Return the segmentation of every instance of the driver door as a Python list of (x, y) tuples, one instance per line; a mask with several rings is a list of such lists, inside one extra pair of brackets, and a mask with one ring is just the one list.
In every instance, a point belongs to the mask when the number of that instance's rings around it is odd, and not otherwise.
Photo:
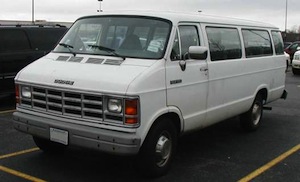
[(167, 106), (174, 106), (180, 109), (184, 120), (184, 130), (186, 131), (196, 129), (202, 126), (201, 121), (205, 120), (206, 116), (207, 101), (208, 87), (208, 66), (206, 60), (200, 60), (190, 59), (188, 55), (188, 50), (190, 46), (200, 46), (204, 44), (199, 24), (181, 24), (176, 31), (176, 34), (174, 40), (172, 52), (170, 57), (166, 64), (166, 74), (167, 96)]

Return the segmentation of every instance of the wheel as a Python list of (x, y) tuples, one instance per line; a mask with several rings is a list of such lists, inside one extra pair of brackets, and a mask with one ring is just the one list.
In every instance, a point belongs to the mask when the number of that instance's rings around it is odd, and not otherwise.
[(62, 144), (56, 143), (49, 140), (34, 136), (33, 135), (33, 139), (35, 143), (40, 149), (46, 153), (59, 154), (64, 152), (65, 148), (66, 147)]
[(137, 158), (136, 163), (137, 170), (144, 176), (149, 177), (158, 177), (163, 175), (167, 173), (169, 169), (175, 153), (177, 144), (177, 132), (175, 127), (173, 123), (167, 119), (161, 119), (156, 122), (150, 130), (145, 140)]
[(299, 74), (299, 70), (294, 68), (292, 68), (292, 71), (294, 75), (298, 75)]
[(240, 120), (241, 126), (244, 130), (249, 131), (253, 131), (257, 130), (261, 123), (261, 121), (263, 113), (263, 99), (261, 94), (258, 94), (255, 99), (250, 109), (245, 113), (240, 116)]

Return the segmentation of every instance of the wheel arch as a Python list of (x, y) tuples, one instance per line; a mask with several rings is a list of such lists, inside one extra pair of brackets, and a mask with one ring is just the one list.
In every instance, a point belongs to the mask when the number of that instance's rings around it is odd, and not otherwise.
[(263, 87), (259, 89), (256, 94), (255, 97), (259, 94), (261, 95), (263, 100), (263, 104), (267, 101), (268, 97), (268, 89), (265, 87)]
[(180, 118), (178, 114), (174, 112), (170, 112), (166, 113), (158, 117), (153, 123), (150, 129), (151, 129), (154, 124), (158, 122), (160, 122), (166, 119), (170, 120), (174, 125), (176, 129), (177, 134), (180, 135), (183, 130), (183, 125)]
[(157, 122), (160, 122), (166, 119), (170, 120), (174, 125), (176, 129), (178, 135), (182, 135), (181, 134), (184, 130), (184, 121), (181, 112), (177, 107), (171, 107), (173, 106), (169, 107), (168, 107), (163, 110), (162, 110), (155, 114), (155, 115), (151, 120), (151, 121), (144, 131), (147, 131), (146, 136), (145, 134), (142, 140), (143, 142), (146, 137), (147, 137), (150, 131)]

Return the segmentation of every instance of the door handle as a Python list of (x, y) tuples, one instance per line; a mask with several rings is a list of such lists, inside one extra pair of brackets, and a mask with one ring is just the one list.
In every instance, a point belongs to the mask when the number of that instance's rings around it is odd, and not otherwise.
[(209, 70), (208, 69), (207, 67), (201, 67), (200, 70), (201, 72), (205, 72)]

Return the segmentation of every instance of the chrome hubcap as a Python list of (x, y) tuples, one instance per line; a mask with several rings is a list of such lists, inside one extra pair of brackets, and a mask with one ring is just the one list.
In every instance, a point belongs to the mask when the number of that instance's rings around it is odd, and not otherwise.
[(156, 152), (157, 160), (156, 164), (160, 167), (164, 166), (168, 161), (170, 157), (172, 148), (172, 144), (169, 138), (162, 134), (158, 140), (156, 146)]

